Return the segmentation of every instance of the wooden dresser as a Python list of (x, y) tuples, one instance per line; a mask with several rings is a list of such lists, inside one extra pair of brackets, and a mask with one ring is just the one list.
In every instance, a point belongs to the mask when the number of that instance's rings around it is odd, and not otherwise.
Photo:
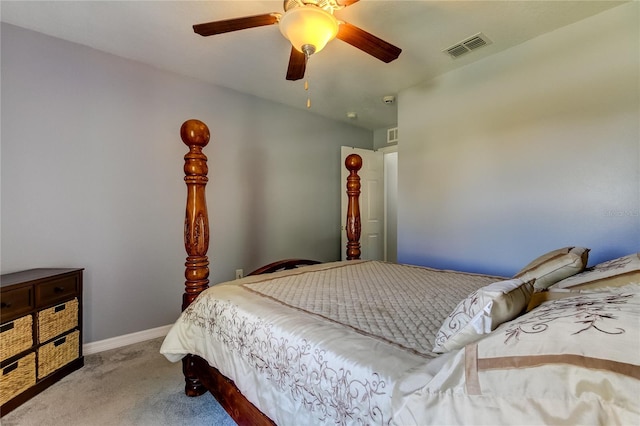
[(0, 283), (0, 393), (1, 415), (4, 415), (70, 373), (82, 367), (84, 363), (82, 352), (82, 269), (54, 268), (34, 269), (2, 275)]

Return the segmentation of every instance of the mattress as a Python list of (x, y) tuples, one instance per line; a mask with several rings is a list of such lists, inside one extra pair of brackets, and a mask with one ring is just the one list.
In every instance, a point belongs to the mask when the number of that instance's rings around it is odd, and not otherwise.
[(188, 353), (200, 356), (233, 380), (244, 395), (278, 424), (316, 424), (326, 422), (341, 424), (388, 424), (392, 416), (390, 400), (397, 379), (436, 355), (431, 351), (435, 335), (443, 320), (459, 302), (471, 292), (500, 279), (496, 277), (373, 261), (350, 261), (323, 264), (257, 277), (252, 277), (214, 286), (202, 293), (181, 316), (165, 340), (161, 352), (175, 362)]
[(446, 316), (471, 292), (504, 278), (373, 261), (351, 261), (322, 264), (219, 284), (203, 292), (182, 314), (163, 342), (161, 351), (170, 361), (177, 361), (187, 354), (199, 355), (233, 381), (246, 398), (279, 425), (351, 424), (366, 425), (482, 424), (511, 424), (515, 418), (522, 424), (637, 424), (640, 417), (637, 396), (640, 391), (640, 285), (616, 289), (614, 293), (595, 293), (546, 302), (530, 312), (504, 324), (477, 342), (439, 356), (431, 351), (435, 335)]

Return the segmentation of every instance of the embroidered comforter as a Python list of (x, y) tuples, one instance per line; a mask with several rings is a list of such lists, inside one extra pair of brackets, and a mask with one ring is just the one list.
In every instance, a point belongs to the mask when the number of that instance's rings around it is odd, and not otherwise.
[[(244, 396), (279, 425), (344, 424), (381, 425), (476, 423), (511, 423), (518, 412), (523, 422), (549, 422), (602, 419), (602, 409), (583, 409), (602, 397), (589, 390), (591, 370), (572, 357), (569, 365), (582, 372), (579, 377), (562, 359), (545, 357), (533, 360), (527, 353), (520, 354), (515, 364), (509, 362), (511, 352), (532, 336), (543, 336), (523, 351), (538, 351), (541, 343), (550, 339), (540, 331), (540, 318), (529, 320), (524, 316), (505, 324), (486, 338), (461, 350), (439, 356), (431, 351), (435, 335), (446, 316), (470, 293), (501, 278), (370, 261), (351, 261), (317, 265), (263, 276), (251, 277), (215, 286), (202, 293), (181, 316), (165, 339), (161, 351), (169, 360), (178, 361), (188, 353), (200, 356), (233, 380)], [(624, 304), (625, 320), (635, 322), (635, 329), (603, 335), (628, 345), (631, 354), (602, 370), (605, 378), (638, 395), (638, 376), (638, 293), (630, 293), (623, 304), (604, 304), (617, 314)], [(638, 405), (628, 401), (622, 407), (616, 398), (609, 396), (605, 419), (636, 420)], [(580, 392), (576, 398), (561, 380), (550, 394), (540, 373), (556, 376), (558, 367), (572, 370), (559, 375), (566, 379), (567, 374), (577, 382), (569, 384)], [(593, 343), (592, 333), (602, 329), (594, 326), (580, 332)], [(607, 311), (596, 320), (613, 322), (614, 313)], [(542, 327), (552, 328), (554, 321), (543, 315)], [(530, 378), (536, 383), (534, 394), (527, 396)], [(571, 307), (566, 311), (559, 318), (570, 318)], [(609, 325), (615, 330), (624, 326), (618, 323)], [(530, 313), (541, 312), (546, 303)], [(517, 380), (509, 380), (516, 371)], [(558, 354), (566, 355), (564, 346)]]

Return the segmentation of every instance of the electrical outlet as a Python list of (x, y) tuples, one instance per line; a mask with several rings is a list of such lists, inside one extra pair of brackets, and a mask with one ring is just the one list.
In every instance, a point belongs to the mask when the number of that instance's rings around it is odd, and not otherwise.
[(236, 279), (244, 278), (243, 277), (243, 269), (236, 269), (235, 271), (235, 275)]

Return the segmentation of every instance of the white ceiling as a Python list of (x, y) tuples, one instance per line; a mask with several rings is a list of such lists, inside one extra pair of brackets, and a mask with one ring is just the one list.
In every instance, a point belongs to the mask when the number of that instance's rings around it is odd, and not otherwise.
[[(394, 1), (363, 0), (336, 13), (339, 19), (357, 26), (403, 49), (398, 60), (386, 64), (339, 40), (334, 40), (321, 52), (313, 56), (308, 63), (306, 76), (309, 81), (312, 112), (373, 130), (396, 124), (397, 105), (383, 104), (382, 98), (456, 68), (484, 58), (525, 41), (621, 4), (615, 1)], [(282, 12), (283, 1), (15, 1), (1, 0), (0, 13), (2, 21), (77, 43), (174, 72), (302, 109), (306, 109), (306, 95), (302, 80), (294, 82), (284, 80), (291, 47), (275, 25), (206, 37), (194, 34), (192, 24), (272, 12)], [(479, 32), (485, 34), (493, 43), (452, 60), (442, 50)], [(357, 112), (357, 119), (346, 118), (347, 112)]]

